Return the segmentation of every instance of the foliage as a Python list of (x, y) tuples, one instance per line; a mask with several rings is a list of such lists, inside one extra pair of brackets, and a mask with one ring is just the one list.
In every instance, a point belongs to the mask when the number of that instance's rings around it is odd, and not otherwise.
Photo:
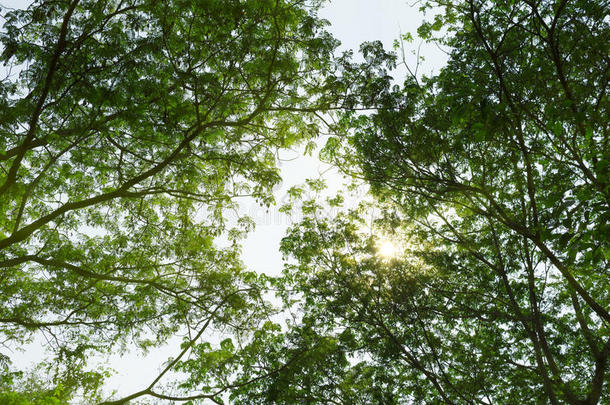
[[(266, 280), (243, 269), (236, 240), (251, 226), (243, 219), (233, 231), (225, 215), (239, 196), (253, 196), (262, 204), (272, 203), (271, 187), (279, 181), (275, 151), (316, 135), (317, 121), (311, 112), (326, 108), (333, 100), (319, 91), (336, 42), (323, 30), (324, 22), (316, 17), (319, 1), (248, 0), (242, 1), (63, 0), (34, 2), (27, 10), (2, 10), (1, 57), (8, 73), (0, 83), (0, 331), (4, 344), (21, 346), (37, 335), (47, 338), (52, 353), (50, 374), (69, 397), (103, 382), (103, 372), (91, 380), (87, 361), (135, 344), (143, 350), (160, 345), (176, 334), (185, 334), (182, 351), (147, 388), (110, 404), (144, 396), (167, 397), (155, 388), (188, 354), (198, 367), (181, 367), (193, 375), (210, 376), (170, 393), (174, 398), (214, 398), (229, 387), (230, 369), (220, 369), (211, 346), (202, 346), (198, 341), (203, 335), (224, 334), (245, 341), (269, 308), (262, 298)], [(219, 238), (230, 239), (227, 248), (214, 242)]]
[[(283, 335), (283, 342), (270, 344), (268, 367), (282, 362), (287, 368), (260, 384), (249, 395), (260, 403), (547, 403), (592, 404), (609, 402), (610, 309), (609, 256), (610, 184), (608, 73), (610, 69), (610, 30), (606, 3), (597, 1), (471, 1), (427, 3), (440, 7), (440, 14), (420, 28), (419, 35), (450, 49), (449, 63), (435, 77), (408, 76), (402, 86), (394, 85), (390, 72), (401, 62), (377, 43), (363, 44), (364, 63), (356, 64), (343, 57), (343, 76), (335, 78), (338, 88), (354, 87), (348, 99), (353, 108), (343, 114), (336, 132), (346, 134), (329, 140), (323, 156), (337, 164), (346, 174), (368, 182), (382, 212), (375, 230), (397, 240), (404, 253), (392, 261), (376, 258), (374, 237), (361, 233), (363, 210), (327, 219), (315, 201), (305, 204), (304, 220), (292, 228), (282, 247), (295, 262), (286, 267), (285, 301), (296, 312), (292, 328)], [(300, 350), (313, 350), (313, 357), (290, 366), (291, 354)], [(272, 396), (281, 384), (288, 386), (280, 397)], [(375, 109), (369, 116), (358, 113), (360, 107)]]
[[(8, 368), (5, 355), (0, 356), (0, 400), (22, 404), (97, 396), (107, 372), (91, 369), (90, 359), (135, 344), (144, 351), (183, 335), (181, 349), (146, 388), (105, 404), (121, 404), (140, 398), (185, 402), (284, 403), (393, 404), (410, 403), (593, 404), (609, 402), (610, 296), (608, 82), (610, 43), (608, 4), (598, 0), (428, 1), (421, 7), (439, 12), (418, 30), (419, 36), (449, 50), (449, 62), (436, 77), (409, 75), (400, 86), (392, 75), (403, 62), (375, 41), (361, 46), (364, 62), (355, 64), (348, 53), (331, 62), (335, 42), (315, 15), (319, 2), (273, 0), (61, 1), (35, 3), (26, 10), (3, 12), (2, 61), (13, 71), (0, 84), (0, 332), (6, 344), (19, 346), (36, 336), (46, 336), (53, 355), (45, 370), (49, 381), (34, 380), (30, 392), (16, 388), (28, 379)], [(317, 112), (341, 108), (335, 129), (322, 154), (348, 175), (369, 185), (376, 202), (327, 218), (325, 207), (341, 205), (342, 199), (304, 201), (302, 221), (291, 228), (281, 247), (288, 260), (283, 278), (274, 281), (246, 270), (240, 261), (238, 240), (252, 225), (242, 218), (233, 230), (225, 217), (239, 196), (248, 195), (267, 205), (273, 202), (270, 190), (279, 180), (275, 151), (317, 136)], [(288, 318), (283, 324), (266, 300), (269, 287), (278, 291)], [(402, 249), (396, 257), (380, 257), (377, 245), (385, 237)], [(381, 212), (373, 225), (362, 220), (372, 208)], [(322, 191), (320, 182), (309, 183), (314, 192)]]
[[(56, 385), (51, 382), (43, 381), (38, 375), (45, 375), (38, 370), (27, 374), (22, 371), (12, 371), (10, 368), (10, 359), (6, 356), (0, 354), (0, 403), (10, 405), (65, 405), (70, 395), (61, 383)], [(93, 392), (91, 396), (95, 397), (97, 393)]]

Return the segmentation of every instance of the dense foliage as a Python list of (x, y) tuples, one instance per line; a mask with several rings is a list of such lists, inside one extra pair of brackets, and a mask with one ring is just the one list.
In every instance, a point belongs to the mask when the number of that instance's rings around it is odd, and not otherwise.
[[(254, 0), (109, 0), (38, 1), (26, 10), (3, 11), (2, 60), (8, 71), (0, 86), (0, 334), (5, 347), (21, 347), (33, 338), (45, 338), (52, 357), (30, 376), (12, 368), (7, 350), (0, 351), (0, 402), (20, 404), (63, 403), (70, 400), (116, 404), (147, 398), (157, 401), (308, 404), (597, 404), (610, 402), (610, 225), (610, 170), (608, 81), (610, 73), (610, 3), (601, 0), (433, 1), (421, 5), (437, 13), (417, 31), (420, 36), (447, 50), (450, 61), (435, 77), (424, 77), (411, 68), (401, 85), (395, 83), (404, 61), (375, 42), (362, 45), (363, 63), (353, 62), (349, 53), (332, 60), (335, 43), (316, 16), (318, 1)], [(321, 154), (358, 183), (371, 189), (371, 202), (331, 215), (342, 207), (342, 197), (303, 199), (303, 190), (294, 189), (291, 195), (302, 202), (302, 220), (291, 228), (281, 246), (287, 260), (284, 276), (276, 280), (249, 272), (239, 259), (239, 240), (251, 225), (245, 218), (232, 227), (224, 215), (241, 195), (254, 196), (264, 205), (274, 202), (270, 190), (279, 180), (275, 151), (316, 136), (319, 112), (337, 110), (334, 132)], [(183, 336), (183, 344), (148, 386), (123, 398), (106, 398), (100, 389), (107, 374), (94, 361), (134, 345), (144, 350), (164, 344), (174, 336)], [(265, 301), (274, 289), (284, 305), (282, 317)], [(379, 244), (393, 242), (399, 252), (380, 256)], [(322, 194), (323, 185), (312, 180), (310, 190)]]
[[(608, 81), (610, 69), (610, 31), (607, 1), (473, 1), (433, 2), (442, 12), (419, 29), (419, 35), (449, 49), (449, 62), (436, 77), (408, 76), (402, 86), (394, 85), (391, 71), (402, 61), (373, 42), (362, 47), (365, 63), (355, 64), (344, 58), (344, 75), (336, 80), (338, 86), (358, 86), (349, 99), (353, 107), (376, 107), (373, 114), (363, 115), (353, 109), (342, 114), (338, 130), (347, 135), (331, 138), (324, 153), (346, 173), (369, 184), (382, 213), (372, 234), (367, 234), (362, 209), (329, 218), (324, 216), (324, 206), (313, 200), (304, 206), (305, 219), (291, 230), (282, 247), (294, 261), (286, 270), (286, 302), (300, 317), (281, 343), (270, 344), (271, 355), (263, 362), (290, 366), (256, 388), (257, 403), (508, 403), (596, 404), (610, 402), (610, 314), (610, 226), (610, 170)], [(402, 251), (397, 257), (385, 261), (376, 253), (379, 238), (392, 238)], [(312, 352), (307, 361), (290, 364), (289, 359), (304, 349)]]
[[(216, 399), (230, 385), (231, 367), (218, 367), (219, 358), (235, 357), (240, 344), (227, 340), (221, 346), (203, 343), (203, 337), (233, 336), (243, 343), (268, 309), (260, 294), (265, 280), (243, 268), (234, 242), (250, 225), (245, 219), (229, 230), (224, 213), (235, 206), (235, 197), (253, 196), (263, 204), (272, 203), (271, 187), (279, 181), (275, 151), (316, 134), (316, 123), (308, 113), (294, 114), (299, 109), (319, 110), (329, 99), (320, 95), (320, 82), (336, 43), (323, 29), (323, 22), (316, 17), (318, 1), (242, 1), (63, 0), (34, 2), (25, 10), (2, 10), (1, 57), (5, 67), (0, 87), (0, 339), (7, 348), (20, 347), (32, 338), (45, 339), (53, 357), (36, 373), (51, 390), (39, 397), (27, 392), (27, 377), (10, 368), (9, 351), (1, 350), (0, 402), (67, 400), (76, 395), (85, 395), (87, 404), (93, 402), (107, 373), (88, 362), (134, 344), (142, 349), (159, 346), (175, 335), (184, 336), (184, 344), (151, 385), (115, 403), (143, 396)], [(200, 378), (166, 390), (157, 389), (175, 369)], [(220, 237), (227, 241), (224, 249), (214, 241)]]

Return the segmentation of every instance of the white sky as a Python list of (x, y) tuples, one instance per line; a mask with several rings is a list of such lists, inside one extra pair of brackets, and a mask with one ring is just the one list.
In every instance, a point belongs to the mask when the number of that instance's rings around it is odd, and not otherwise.
[[(321, 11), (320, 16), (332, 22), (328, 29), (342, 42), (340, 50), (354, 49), (356, 52), (363, 41), (381, 40), (387, 49), (391, 49), (393, 41), (402, 33), (411, 32), (414, 36), (423, 16), (418, 12), (419, 5), (410, 6), (406, 0), (334, 0)], [(256, 228), (243, 244), (243, 260), (250, 269), (273, 275), (279, 275), (283, 265), (281, 256), (278, 250), (280, 241), (290, 223), (290, 218), (279, 213), (276, 206), (267, 210), (246, 199), (242, 203), (242, 211), (252, 216), (256, 223)], [(120, 396), (145, 388), (156, 375), (162, 364), (169, 356), (175, 356), (178, 350), (177, 344), (169, 347), (157, 350), (145, 357), (134, 353), (123, 356), (114, 356), (107, 361), (118, 372), (108, 380), (108, 391), (116, 390)], [(284, 159), (297, 159), (281, 162), (283, 183), (276, 191), (275, 195), (279, 205), (286, 201), (286, 192), (290, 187), (301, 184), (308, 178), (316, 178), (322, 176), (333, 191), (341, 188), (342, 178), (336, 171), (314, 157), (301, 156), (298, 151), (285, 151), (280, 156)], [(430, 73), (437, 70), (447, 61), (445, 55), (434, 47), (425, 45), (420, 49), (426, 60), (420, 68), (421, 72)], [(38, 359), (42, 354), (42, 348), (32, 344), (20, 359), (14, 359), (17, 367)], [(0, 5), (13, 8), (24, 8), (31, 1), (23, 0), (0, 0)], [(415, 56), (408, 53), (412, 50), (407, 48), (408, 62), (413, 66), (415, 62)], [(415, 48), (420, 44), (416, 42), (406, 45)]]

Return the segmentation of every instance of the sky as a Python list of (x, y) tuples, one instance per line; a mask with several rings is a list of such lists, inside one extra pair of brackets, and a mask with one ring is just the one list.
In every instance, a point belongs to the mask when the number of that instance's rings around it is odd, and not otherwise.
[[(303, 184), (307, 178), (323, 178), (329, 187), (331, 193), (340, 189), (344, 181), (337, 171), (314, 156), (303, 156), (300, 150), (280, 152), (280, 164), (282, 179), (282, 184), (275, 189), (275, 197), (278, 205), (267, 209), (250, 200), (241, 201), (241, 213), (250, 215), (256, 223), (255, 229), (244, 242), (242, 259), (250, 269), (272, 275), (280, 275), (283, 265), (282, 258), (279, 252), (279, 243), (293, 219), (278, 212), (280, 204), (287, 202), (286, 192), (290, 187)], [(330, 21), (329, 31), (341, 41), (340, 51), (352, 49), (357, 53), (360, 44), (366, 41), (381, 40), (386, 49), (391, 49), (393, 42), (402, 34), (411, 32), (415, 38), (416, 30), (424, 17), (418, 10), (419, 5), (409, 5), (406, 0), (333, 0), (320, 11), (320, 16)], [(110, 390), (116, 390), (119, 395), (125, 395), (146, 387), (155, 377), (163, 361), (177, 352), (177, 345), (170, 346), (153, 351), (147, 356), (135, 353), (113, 356), (107, 360), (108, 364), (118, 372), (109, 379), (107, 384)], [(444, 65), (446, 58), (443, 52), (432, 46), (424, 44), (420, 50), (425, 59), (419, 71), (429, 74), (437, 71)], [(38, 359), (43, 354), (40, 345), (35, 343), (14, 363), (17, 367)], [(23, 0), (0, 0), (0, 5), (12, 8), (22, 8), (31, 2)], [(410, 52), (420, 44), (416, 40), (406, 52), (407, 61), (413, 68), (416, 58)]]

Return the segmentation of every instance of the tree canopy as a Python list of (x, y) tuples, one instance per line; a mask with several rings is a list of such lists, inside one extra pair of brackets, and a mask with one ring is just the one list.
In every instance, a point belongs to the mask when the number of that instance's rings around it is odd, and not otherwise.
[[(610, 401), (610, 239), (610, 170), (608, 81), (610, 73), (610, 23), (607, 2), (598, 0), (432, 1), (420, 5), (436, 14), (418, 29), (418, 36), (447, 50), (450, 59), (437, 75), (424, 77), (377, 41), (361, 45), (362, 63), (333, 53), (337, 44), (316, 14), (320, 2), (272, 0), (122, 1), (60, 1), (35, 3), (26, 10), (3, 12), (2, 61), (11, 69), (0, 85), (0, 298), (0, 333), (6, 345), (20, 346), (35, 336), (45, 336), (54, 357), (45, 366), (51, 377), (35, 380), (11, 369), (8, 357), (0, 351), (0, 399), (20, 404), (62, 402), (78, 398), (118, 405), (144, 396), (154, 401), (253, 404), (522, 404), (601, 404)], [(255, 196), (262, 204), (273, 204), (271, 189), (280, 179), (275, 151), (317, 136), (320, 114), (333, 110), (337, 114), (321, 156), (370, 192), (370, 201), (329, 216), (343, 205), (343, 196), (322, 200), (322, 182), (310, 181), (311, 199), (295, 188), (291, 195), (302, 203), (302, 220), (290, 228), (280, 247), (286, 258), (284, 275), (275, 279), (249, 271), (239, 257), (239, 240), (252, 225), (245, 217), (233, 228), (224, 215), (241, 195)], [(151, 385), (122, 398), (107, 398), (100, 392), (106, 372), (92, 368), (91, 360), (135, 343), (142, 350), (161, 345), (178, 334), (184, 342)], [(280, 313), (267, 300), (274, 290), (283, 304)], [(393, 243), (396, 253), (380, 255), (380, 243)], [(379, 213), (373, 224), (366, 220), (371, 209)], [(402, 37), (404, 48), (412, 46), (410, 33)], [(407, 77), (401, 80), (399, 66), (407, 67)]]
[[(234, 346), (229, 339), (221, 348), (206, 346), (200, 337), (221, 334), (245, 339), (268, 309), (262, 297), (263, 279), (242, 266), (236, 244), (223, 248), (214, 241), (220, 237), (236, 241), (252, 225), (244, 218), (231, 230), (224, 214), (239, 196), (251, 196), (267, 206), (272, 200), (271, 187), (279, 181), (275, 150), (314, 136), (317, 124), (310, 113), (293, 113), (301, 109), (318, 110), (331, 100), (320, 93), (320, 83), (336, 45), (316, 16), (318, 1), (164, 1), (132, 0), (102, 1), (37, 1), (25, 10), (3, 10), (2, 59), (7, 72), (0, 85), (0, 332), (4, 345), (20, 346), (34, 336), (44, 336), (54, 355), (49, 361), (49, 384), (58, 387), (62, 401), (80, 391), (93, 401), (106, 372), (90, 368), (87, 361), (134, 344), (144, 350), (162, 344), (177, 333), (185, 335), (182, 350), (149, 387), (130, 396), (180, 397), (186, 389), (189, 398), (215, 398), (229, 386), (230, 370), (219, 370), (214, 359)], [(191, 368), (204, 376), (192, 387), (164, 392), (156, 389), (166, 373)], [(19, 386), (3, 352), (3, 391)], [(190, 349), (189, 362), (198, 362), (196, 368), (181, 363)]]
[[(331, 139), (323, 153), (347, 174), (368, 184), (382, 213), (372, 235), (363, 233), (362, 208), (333, 218), (323, 216), (323, 206), (314, 200), (304, 207), (305, 219), (288, 234), (282, 249), (295, 260), (286, 270), (287, 304), (303, 314), (299, 324), (285, 336), (284, 346), (275, 345), (274, 361), (282, 362), (291, 351), (307, 349), (319, 353), (316, 366), (298, 365), (258, 387), (266, 402), (295, 403), (295, 395), (314, 403), (551, 403), (588, 404), (605, 403), (610, 399), (608, 357), (610, 353), (609, 211), (608, 76), (610, 69), (608, 3), (593, 1), (472, 1), (428, 3), (442, 7), (440, 13), (419, 28), (419, 35), (449, 49), (449, 63), (435, 77), (408, 76), (402, 85), (394, 85), (391, 72), (402, 61), (373, 42), (362, 47), (365, 63), (356, 64), (344, 59), (344, 75), (336, 81), (358, 88), (351, 96), (352, 106), (374, 107), (374, 113), (365, 116), (354, 109), (343, 111), (337, 132), (345, 134)], [(402, 253), (390, 260), (379, 257), (375, 233), (394, 240)], [(276, 397), (277, 387), (289, 383), (294, 390)]]

